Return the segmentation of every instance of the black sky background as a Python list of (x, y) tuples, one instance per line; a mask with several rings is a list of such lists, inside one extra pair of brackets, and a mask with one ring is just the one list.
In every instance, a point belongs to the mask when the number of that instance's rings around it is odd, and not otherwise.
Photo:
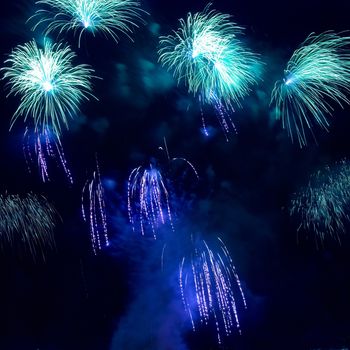
[[(142, 5), (151, 15), (146, 17), (147, 24), (134, 32), (134, 43), (122, 35), (118, 44), (101, 36), (84, 35), (80, 50), (76, 38), (70, 34), (59, 38), (69, 43), (78, 56), (76, 62), (91, 64), (101, 79), (94, 79), (94, 92), (98, 99), (84, 103), (80, 115), (70, 122), (70, 130), (64, 133), (63, 147), (75, 181), (70, 187), (60, 168), (51, 167), (52, 181), (42, 184), (37, 173), (28, 174), (22, 151), (23, 124), (20, 120), (9, 133), (9, 123), (19, 101), (14, 97), (6, 98), (5, 82), (1, 81), (0, 155), (1, 163), (1, 193), (42, 193), (54, 204), (63, 218), (56, 231), (57, 251), (49, 253), (45, 263), (18, 254), (6, 246), (0, 258), (0, 349), (10, 350), (123, 349), (137, 350), (228, 349), (325, 349), (350, 346), (350, 286), (348, 282), (350, 269), (350, 239), (344, 235), (341, 246), (329, 239), (317, 249), (313, 236), (300, 235), (297, 242), (296, 223), (290, 218), (287, 209), (292, 193), (306, 183), (310, 174), (325, 165), (350, 156), (350, 107), (336, 110), (329, 133), (317, 132), (318, 146), (311, 141), (308, 148), (301, 150), (291, 143), (279, 122), (275, 122), (269, 108), (269, 97), (275, 80), (282, 77), (285, 64), (295, 48), (312, 32), (318, 33), (331, 29), (338, 31), (349, 29), (350, 1), (257, 1), (253, 0), (217, 1), (213, 5), (219, 11), (232, 14), (235, 21), (246, 28), (245, 42), (255, 51), (260, 53), (265, 64), (262, 80), (232, 117), (239, 132), (227, 142), (212, 110), (205, 110), (211, 136), (203, 136), (199, 109), (195, 102), (157, 62), (158, 37), (177, 27), (179, 18), (204, 8), (206, 1), (148, 1)], [(188, 248), (189, 236), (193, 233), (210, 240), (219, 235), (224, 239), (236, 265), (247, 297), (248, 309), (240, 312), (243, 336), (233, 335), (219, 348), (210, 327), (193, 334), (182, 312), (176, 289), (175, 257)], [(126, 202), (126, 181), (131, 170), (153, 157), (167, 170), (166, 158), (160, 149), (164, 136), (172, 156), (185, 157), (195, 165), (200, 175), (200, 181), (187, 181), (184, 186), (187, 192), (173, 204), (178, 230), (175, 237), (166, 238), (167, 232), (156, 242), (133, 233), (127, 221)], [(111, 246), (97, 257), (92, 254), (87, 227), (83, 224), (80, 212), (81, 188), (94, 167), (97, 152), (106, 190)], [(34, 2), (6, 1), (0, 11), (1, 40), (0, 55), (2, 62), (15, 46), (34, 38), (42, 40), (40, 31), (33, 33), (25, 22), (35, 10)], [(173, 248), (167, 252), (165, 272), (160, 271), (160, 253), (165, 241)], [(179, 181), (176, 174), (167, 173), (172, 180), (168, 185), (178, 194)]]

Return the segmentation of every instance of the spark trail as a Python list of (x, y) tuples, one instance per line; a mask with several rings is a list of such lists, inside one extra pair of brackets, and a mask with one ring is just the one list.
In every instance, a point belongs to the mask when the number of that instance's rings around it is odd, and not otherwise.
[(96, 169), (93, 173), (92, 178), (87, 180), (83, 188), (81, 202), (82, 200), (82, 212), (83, 220), (89, 224), (90, 237), (93, 251), (95, 255), (104, 247), (109, 246), (109, 242), (107, 222), (106, 209), (104, 197), (104, 189), (102, 185), (99, 166), (96, 158)]
[(23, 150), (29, 172), (31, 172), (31, 163), (34, 163), (33, 154), (34, 153), (41, 178), (43, 182), (50, 181), (49, 170), (49, 160), (51, 159), (61, 166), (69, 182), (73, 185), (73, 178), (70, 170), (68, 166), (60, 139), (57, 138), (55, 134), (51, 133), (48, 128), (43, 129), (43, 131), (35, 130), (31, 132), (26, 128), (23, 139)]
[(246, 302), (238, 275), (237, 275), (235, 267), (228, 251), (222, 240), (218, 237), (218, 251), (212, 250), (204, 240), (198, 240), (194, 244), (192, 253), (188, 256), (183, 258), (180, 264), (179, 271), (179, 284), (184, 308), (189, 317), (194, 331), (198, 328), (198, 319), (201, 324), (208, 325), (210, 321), (213, 322), (216, 328), (218, 344), (222, 344), (223, 335), (229, 336), (235, 327), (241, 334), (235, 295), (235, 289), (239, 294), (246, 309)]
[(160, 225), (169, 222), (173, 230), (172, 216), (170, 208), (168, 191), (166, 187), (165, 181), (160, 171), (151, 164), (149, 168), (141, 167), (141, 166), (132, 170), (129, 177), (128, 184), (128, 209), (129, 219), (135, 231), (137, 225), (144, 236), (147, 228), (149, 226), (155, 239), (156, 237), (156, 232)]

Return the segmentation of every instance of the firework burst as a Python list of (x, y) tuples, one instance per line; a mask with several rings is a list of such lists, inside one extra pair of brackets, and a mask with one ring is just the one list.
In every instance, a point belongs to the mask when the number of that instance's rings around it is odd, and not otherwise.
[(290, 214), (295, 215), (300, 219), (298, 231), (302, 229), (308, 232), (313, 232), (319, 240), (323, 241), (326, 236), (331, 237), (339, 241), (339, 234), (345, 233), (345, 224), (349, 219), (348, 212), (350, 197), (350, 165), (345, 159), (331, 167), (327, 166), (322, 170), (311, 175), (308, 185), (298, 193), (294, 195), (291, 201)]
[(0, 235), (2, 245), (9, 244), (12, 246), (18, 246), (23, 250), (28, 251), (34, 258), (40, 253), (45, 259), (45, 249), (54, 249), (55, 243), (53, 230), (57, 221), (58, 215), (53, 206), (47, 201), (45, 197), (30, 193), (23, 197), (16, 195), (0, 195)]
[(281, 81), (277, 81), (272, 92), (271, 103), (275, 108), (276, 118), (282, 120), (282, 125), (287, 131), (292, 140), (297, 139), (300, 147), (307, 146), (308, 131), (313, 135), (312, 128), (316, 125), (321, 128), (328, 131), (329, 123), (329, 118), (332, 114), (334, 105), (350, 104), (347, 96), (350, 91), (350, 36), (345, 36), (332, 32), (326, 32), (319, 35), (311, 34), (293, 54), (285, 71), (285, 78)]
[(82, 191), (82, 212), (83, 220), (89, 224), (91, 242), (94, 254), (96, 255), (103, 247), (109, 245), (106, 211), (104, 197), (104, 189), (101, 182), (100, 171), (97, 159), (96, 162), (96, 171), (93, 172), (92, 179), (88, 179), (85, 184)]
[(80, 103), (92, 96), (91, 91), (92, 87), (90, 81), (93, 71), (89, 66), (82, 64), (74, 66), (71, 61), (76, 57), (69, 47), (61, 44), (52, 44), (46, 39), (43, 48), (39, 48), (34, 40), (30, 42), (16, 47), (5, 62), (10, 65), (1, 69), (4, 73), (4, 79), (9, 79), (10, 90), (9, 94), (21, 96), (21, 102), (14, 115), (11, 122), (11, 128), (16, 121), (20, 116), (24, 117), (25, 122), (30, 117), (34, 122), (35, 128), (44, 133), (46, 128), (50, 128), (57, 138), (60, 136), (62, 129), (62, 124), (68, 128), (68, 118), (74, 116), (79, 110)]
[(33, 28), (34, 31), (40, 24), (46, 24), (45, 35), (54, 32), (63, 33), (68, 31), (79, 32), (79, 38), (78, 42), (80, 47), (81, 37), (85, 31), (90, 31), (94, 34), (98, 32), (110, 37), (117, 42), (119, 41), (118, 33), (122, 33), (130, 38), (134, 28), (139, 26), (137, 25), (143, 22), (142, 15), (147, 13), (141, 9), (139, 1), (131, 0), (40, 0), (35, 3), (45, 8), (39, 9), (34, 16), (30, 18), (38, 21)]
[(200, 323), (207, 325), (211, 320), (215, 324), (217, 333), (217, 341), (222, 344), (222, 335), (230, 336), (233, 328), (237, 328), (238, 332), (241, 333), (235, 296), (235, 290), (236, 288), (242, 299), (243, 306), (246, 308), (246, 302), (238, 275), (229, 253), (226, 247), (220, 238), (218, 238), (219, 250), (216, 252), (210, 249), (207, 243), (203, 240), (198, 241), (194, 244), (194, 248), (189, 257), (183, 257), (179, 269), (179, 284), (184, 307), (189, 316), (194, 332), (196, 329), (196, 322), (199, 318)]
[(227, 134), (231, 129), (235, 130), (228, 113), (223, 113), (224, 108), (232, 112), (234, 105), (241, 106), (241, 100), (251, 92), (250, 87), (257, 82), (257, 74), (260, 67), (258, 56), (247, 49), (237, 37), (242, 34), (243, 28), (230, 21), (230, 15), (220, 13), (214, 10), (210, 10), (210, 3), (203, 11), (195, 14), (189, 13), (186, 20), (180, 18), (180, 28), (172, 34), (160, 37), (159, 59), (162, 65), (171, 70), (178, 83), (184, 83), (187, 87), (189, 92), (198, 97), (203, 104), (210, 104), (218, 111), (223, 129)]

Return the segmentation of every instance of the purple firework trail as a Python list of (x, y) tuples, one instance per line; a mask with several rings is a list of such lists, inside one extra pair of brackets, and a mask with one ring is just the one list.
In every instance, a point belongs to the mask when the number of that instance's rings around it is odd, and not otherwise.
[(95, 255), (105, 246), (109, 245), (106, 211), (104, 196), (104, 190), (102, 185), (99, 166), (96, 159), (96, 169), (93, 173), (92, 178), (88, 179), (85, 184), (82, 191), (82, 212), (83, 220), (89, 224), (90, 236), (93, 251)]
[[(232, 131), (237, 134), (237, 130), (235, 125), (232, 120), (231, 115), (234, 110), (233, 106), (228, 102), (223, 103), (221, 99), (217, 97), (217, 96), (214, 92), (210, 92), (210, 99), (216, 115), (218, 119), (220, 125), (225, 135), (226, 141), (229, 141), (229, 136)], [(203, 128), (205, 136), (209, 136), (206, 125), (204, 114), (202, 107), (201, 108), (201, 115)], [(199, 98), (200, 104), (201, 106), (204, 104), (200, 95)]]
[(241, 332), (236, 302), (234, 292), (234, 287), (238, 290), (245, 308), (246, 308), (246, 302), (239, 278), (232, 260), (226, 247), (220, 238), (218, 238), (220, 246), (219, 252), (212, 251), (204, 240), (200, 240), (195, 245), (190, 257), (183, 257), (179, 268), (179, 284), (184, 307), (190, 319), (194, 332), (196, 329), (196, 323), (197, 319), (203, 324), (208, 325), (210, 319), (215, 323), (218, 343), (221, 344), (223, 334), (227, 336), (232, 333), (232, 328), (236, 327), (240, 335)]
[(173, 230), (172, 216), (169, 203), (169, 195), (162, 176), (159, 170), (152, 166), (152, 163), (149, 168), (140, 167), (133, 169), (129, 176), (128, 185), (128, 210), (129, 218), (134, 231), (136, 225), (139, 225), (142, 236), (145, 235), (146, 226), (150, 226), (155, 239), (157, 229), (161, 224), (165, 224), (168, 220)]
[(23, 138), (23, 150), (29, 172), (31, 172), (30, 163), (34, 163), (33, 154), (34, 153), (36, 158), (37, 164), (42, 181), (45, 182), (50, 181), (48, 167), (48, 159), (54, 159), (62, 167), (67, 178), (70, 183), (73, 184), (73, 179), (69, 168), (68, 167), (67, 163), (61, 142), (59, 138), (47, 128), (44, 128), (41, 132), (36, 128), (32, 134), (27, 127)]

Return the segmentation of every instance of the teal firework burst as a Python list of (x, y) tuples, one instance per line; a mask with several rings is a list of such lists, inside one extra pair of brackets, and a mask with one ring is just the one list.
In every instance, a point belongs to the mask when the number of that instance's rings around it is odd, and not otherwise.
[(79, 106), (83, 100), (87, 100), (89, 97), (93, 96), (91, 92), (92, 88), (90, 80), (94, 71), (88, 65), (82, 64), (74, 66), (72, 62), (76, 55), (71, 50), (69, 47), (62, 44), (52, 44), (46, 39), (43, 48), (39, 48), (34, 40), (30, 42), (16, 47), (4, 63), (9, 65), (1, 69), (4, 73), (3, 79), (9, 79), (8, 83), (10, 90), (9, 95), (18, 95), (22, 98), (19, 106), (12, 117), (11, 128), (16, 121), (21, 115), (26, 122), (29, 117), (34, 120), (35, 128), (45, 130), (48, 126), (57, 137), (61, 134), (62, 129), (62, 125), (68, 127), (68, 118), (74, 116), (79, 110)]
[(44, 0), (40, 0), (35, 3), (44, 7), (38, 10), (34, 16), (30, 19), (38, 20), (33, 29), (34, 31), (41, 23), (46, 25), (45, 33), (48, 34), (56, 31), (60, 33), (71, 31), (79, 33), (79, 47), (80, 45), (81, 37), (84, 31), (88, 30), (95, 34), (95, 32), (101, 32), (106, 36), (112, 37), (116, 42), (119, 40), (118, 33), (122, 33), (130, 38), (134, 28), (138, 26), (139, 23), (143, 23), (142, 15), (147, 13), (141, 9), (140, 1), (134, 0)]
[(307, 146), (308, 135), (313, 135), (312, 127), (317, 126), (328, 131), (329, 125), (329, 119), (332, 114), (335, 105), (349, 104), (350, 102), (347, 96), (350, 91), (350, 36), (344, 36), (340, 33), (329, 31), (319, 35), (311, 34), (293, 54), (287, 65), (284, 79), (276, 82), (271, 98), (271, 103), (275, 108), (276, 119), (282, 119), (282, 125), (287, 131), (292, 140), (297, 139), (300, 146)]
[(243, 28), (230, 21), (230, 15), (211, 10), (209, 5), (201, 12), (187, 15), (187, 19), (180, 19), (180, 28), (169, 35), (160, 37), (159, 59), (162, 65), (171, 70), (178, 83), (183, 82), (187, 87), (189, 92), (200, 97), (202, 102), (214, 105), (218, 100), (227, 106), (236, 105), (240, 106), (242, 98), (249, 94), (251, 85), (256, 83), (260, 65), (258, 56), (245, 47), (238, 37), (242, 32)]
[(55, 208), (50, 204), (44, 196), (29, 193), (24, 196), (16, 195), (0, 195), (0, 246), (7, 246), (9, 245), (13, 248), (17, 248), (20, 252), (28, 252), (35, 258), (39, 255), (45, 259), (46, 251), (55, 248), (54, 229), (59, 218), (59, 215)]
[(323, 169), (311, 175), (308, 185), (299, 192), (294, 195), (291, 201), (290, 214), (297, 217), (300, 222), (298, 230), (314, 233), (317, 240), (323, 241), (326, 237), (330, 237), (339, 240), (341, 234), (345, 232), (345, 225), (349, 219), (348, 212), (350, 201), (350, 165), (348, 161), (344, 160), (332, 166), (327, 166)]

